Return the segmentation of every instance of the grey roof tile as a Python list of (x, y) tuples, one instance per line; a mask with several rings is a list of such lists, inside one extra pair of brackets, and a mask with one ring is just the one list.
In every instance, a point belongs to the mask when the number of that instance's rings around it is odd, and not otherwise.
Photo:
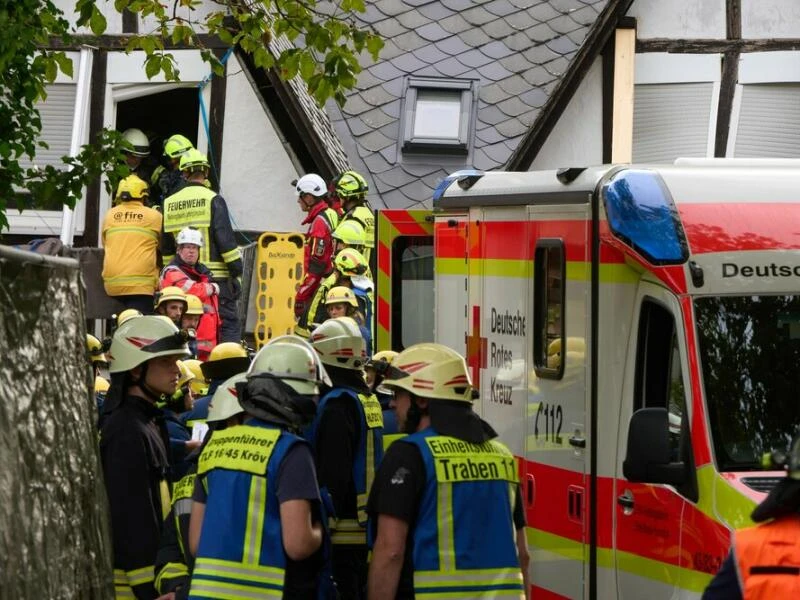
[(500, 64), (511, 72), (518, 73), (522, 72), (530, 66), (530, 64), (521, 53), (515, 53), (499, 60)]
[(390, 139), (397, 141), (399, 137), (399, 119), (393, 118), (387, 123), (382, 126), (377, 130)]
[(503, 164), (510, 154), (510, 151), (504, 143), (501, 142), (496, 144), (487, 145), (482, 148), (483, 152), (492, 160), (497, 164)]
[(531, 27), (538, 22), (525, 11), (520, 11), (503, 19), (509, 26), (518, 31), (524, 31)]
[(412, 179), (412, 180), (398, 189), (409, 199), (416, 199), (423, 198), (427, 195), (429, 198), (432, 194), (432, 187), (425, 184), (425, 182), (419, 179)]
[(507, 0), (493, 0), (484, 6), (484, 7), (488, 12), (501, 17), (514, 13), (518, 11), (517, 7), (516, 7)]
[(419, 12), (425, 17), (433, 21), (441, 23), (442, 20), (455, 14), (453, 10), (449, 9), (440, 2), (433, 2), (424, 6), (419, 8)]
[(360, 118), (353, 118), (348, 120), (347, 121), (348, 125), (352, 134), (357, 137), (363, 136), (367, 133), (372, 130), (372, 127), (367, 124)]
[(381, 109), (388, 115), (397, 118), (400, 116), (401, 100), (402, 99), (398, 98), (382, 106)]
[[(381, 50), (379, 60), (390, 60), (401, 54), (405, 53), (405, 50), (401, 49), (390, 39), (384, 39), (384, 46)], [(361, 64), (364, 65), (363, 61)]]
[(359, 115), (371, 109), (372, 107), (364, 101), (360, 94), (356, 94), (348, 97), (345, 104), (342, 108), (343, 113), (347, 115), (354, 116)]
[(558, 35), (545, 23), (539, 23), (525, 32), (532, 41), (541, 43), (542, 42), (546, 42)]
[(397, 18), (384, 18), (384, 19), (374, 24), (374, 26), (377, 31), (384, 39), (384, 41), (388, 41), (397, 36), (405, 32), (406, 30)]
[(543, 44), (539, 44), (530, 48), (523, 53), (525, 58), (532, 64), (541, 65), (560, 56), (557, 54), (547, 46)]
[(405, 0), (406, 4), (420, 8), (420, 9), (426, 5), (437, 2), (435, 1), (437, 0)]
[(446, 60), (450, 57), (441, 51), (434, 45), (428, 45), (414, 51), (413, 54), (422, 61), (429, 64), (434, 64), (440, 61)]
[(398, 47), (409, 52), (410, 52), (429, 43), (428, 41), (420, 37), (414, 30), (411, 30), (394, 38), (393, 40)]
[(480, 122), (491, 125), (495, 125), (507, 119), (507, 116), (498, 108), (494, 105), (492, 105), (483, 107), (479, 112), (478, 118)]
[(461, 15), (457, 13), (440, 21), (440, 25), (446, 30), (452, 33), (459, 33), (472, 27)]
[(358, 18), (359, 20), (369, 24), (374, 24), (386, 18), (386, 15), (378, 9), (374, 2), (367, 2), (365, 5), (365, 12), (359, 13)]
[(465, 10), (473, 6), (473, 0), (442, 0), (442, 4), (448, 8), (456, 12), (460, 12)]
[(396, 164), (397, 160), (397, 143), (392, 143), (394, 144), (389, 145), (384, 148), (379, 152), (386, 162), (392, 166)]
[(522, 74), (524, 79), (533, 86), (541, 86), (553, 80), (553, 76), (542, 66), (538, 66), (538, 65), (526, 71)]
[[(393, 167), (393, 164), (389, 162), (379, 153), (366, 152), (368, 153), (363, 154), (363, 159), (368, 169), (373, 176), (377, 174), (382, 173)], [(389, 203), (387, 206), (391, 206)]]
[(412, 10), (397, 16), (396, 18), (405, 29), (416, 29), (429, 22), (419, 11), (414, 11)]
[(473, 69), (464, 65), (455, 58), (451, 57), (443, 61), (436, 63), (434, 66), (444, 77), (457, 77)]
[(415, 176), (408, 173), (402, 168), (398, 168), (390, 171), (386, 171), (375, 178), (387, 186), (393, 188), (398, 188), (407, 184)]
[(424, 77), (439, 78), (443, 75), (432, 65), (431, 66), (427, 66), (414, 72), (413, 75)]
[(510, 49), (503, 43), (499, 41), (493, 41), (480, 48), (481, 52), (494, 59), (499, 59), (513, 54), (514, 51)]
[(490, 63), (494, 61), (492, 58), (484, 54), (479, 49), (473, 49), (455, 57), (456, 59), (463, 64), (472, 68), (477, 68)]
[(491, 39), (483, 30), (482, 28), (476, 27), (471, 27), (471, 28), (458, 34), (458, 36), (469, 48), (478, 48), (483, 45), (489, 43)]
[(397, 120), (387, 115), (381, 110), (376, 108), (360, 115), (360, 119), (372, 130), (378, 129), (389, 123), (396, 121)]
[(495, 104), (508, 97), (508, 93), (500, 87), (499, 83), (492, 83), (485, 86), (481, 86), (478, 93), (480, 100), (488, 104)]
[(501, 18), (502, 19), (496, 19), (483, 26), (483, 30), (490, 38), (497, 40), (506, 38), (512, 34), (515, 30), (506, 20)]
[(392, 59), (391, 64), (404, 73), (412, 73), (418, 69), (425, 67), (428, 63), (420, 60), (411, 53), (404, 53)]
[(568, 15), (562, 15), (549, 21), (548, 24), (553, 30), (562, 35), (570, 32), (582, 27)]
[(509, 0), (513, 5), (523, 10), (540, 3), (543, 0)]
[(388, 16), (395, 16), (406, 12), (412, 8), (402, 0), (379, 0), (374, 4), (381, 12)]
[(571, 11), (576, 10), (584, 6), (586, 3), (581, 0), (548, 0), (553, 6), (556, 10), (562, 13), (567, 13)]
[(504, 98), (521, 94), (527, 90), (531, 89), (530, 85), (520, 74), (515, 74), (510, 77), (500, 81), (496, 84), (504, 91)]
[(370, 71), (365, 69), (358, 74), (357, 78), (357, 82), (356, 89), (362, 90), (367, 89), (381, 83), (381, 80), (375, 77)]
[(589, 26), (593, 24), (597, 18), (599, 11), (598, 7), (593, 4), (588, 4), (574, 11), (570, 12), (569, 16), (577, 23), (584, 26)]
[(513, 96), (497, 104), (497, 107), (507, 115), (510, 116), (516, 117), (530, 110), (529, 106), (516, 97)]
[(493, 62), (478, 68), (478, 72), (484, 77), (493, 81), (498, 81), (507, 77), (512, 74), (500, 64)]
[(403, 169), (410, 175), (416, 177), (424, 177), (430, 174), (441, 170), (441, 166), (425, 159), (424, 161), (414, 162), (405, 162), (403, 165)]
[(491, 159), (484, 151), (483, 148), (475, 148), (473, 155), (473, 163), (475, 168), (483, 170), (489, 170), (494, 168), (499, 165)]
[(565, 57), (560, 57), (543, 65), (546, 70), (553, 76), (560, 77), (565, 71), (569, 63), (569, 59)]
[(451, 56), (456, 56), (472, 49), (468, 46), (456, 36), (452, 36), (436, 43), (437, 48), (443, 52)]
[(530, 48), (534, 44), (524, 32), (519, 31), (507, 36), (503, 40), (507, 47), (518, 53), (522, 52)]
[(530, 106), (537, 108), (541, 108), (547, 100), (548, 96), (544, 91), (537, 87), (532, 87), (518, 96), (520, 100)]
[(481, 129), (476, 132), (476, 137), (484, 143), (479, 144), (480, 147), (486, 144), (492, 144), (500, 142), (504, 139), (504, 135), (501, 134), (495, 126), (488, 126)]
[[(496, 126), (499, 133), (506, 138), (508, 138), (523, 135), (527, 130), (529, 126), (522, 119), (511, 119), (500, 123)], [(536, 113), (530, 113), (533, 115), (538, 114), (538, 110)], [(533, 117), (530, 117), (532, 122)]]
[(489, 12), (482, 6), (474, 6), (466, 10), (461, 13), (464, 18), (470, 23), (475, 26), (480, 26), (496, 18), (496, 17)]
[(389, 94), (393, 97), (398, 97), (402, 94), (404, 85), (404, 79), (401, 77), (384, 82), (382, 85), (383, 89)]
[(432, 42), (436, 42), (451, 36), (451, 34), (440, 26), (437, 22), (432, 22), (417, 29), (417, 33), (423, 38)]
[(582, 44), (586, 37), (587, 30), (582, 27), (570, 32), (565, 35), (579, 48)]
[(384, 81), (395, 79), (403, 76), (403, 73), (396, 68), (389, 62), (381, 62), (367, 68), (371, 74), (377, 78)]
[(409, 198), (402, 192), (398, 189), (392, 189), (382, 194), (383, 198), (387, 205), (393, 208), (402, 208), (406, 209), (418, 204), (423, 200), (412, 200)]
[(362, 91), (360, 95), (365, 102), (372, 106), (378, 107), (384, 105), (394, 99), (394, 95), (387, 92), (382, 86), (378, 85), (366, 90)]
[(540, 2), (527, 9), (527, 14), (531, 16), (536, 22), (543, 23), (547, 22), (561, 15), (562, 13), (553, 7), (551, 2)]

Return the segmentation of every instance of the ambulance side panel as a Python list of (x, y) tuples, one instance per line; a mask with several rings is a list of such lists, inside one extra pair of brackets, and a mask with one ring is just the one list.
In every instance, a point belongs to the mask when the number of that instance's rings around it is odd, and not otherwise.
[(475, 340), (468, 339), (468, 328), (470, 321), (467, 304), (468, 300), (468, 218), (465, 214), (450, 214), (436, 217), (434, 225), (434, 294), (435, 310), (434, 341), (452, 348), (469, 359), (470, 352), (474, 353)]

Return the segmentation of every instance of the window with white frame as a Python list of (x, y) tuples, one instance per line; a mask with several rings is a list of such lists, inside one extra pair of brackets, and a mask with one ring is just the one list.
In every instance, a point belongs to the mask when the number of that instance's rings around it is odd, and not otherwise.
[(740, 60), (738, 84), (735, 91), (727, 151), (727, 156), (745, 158), (800, 158), (800, 52), (764, 52), (743, 55)]
[(468, 80), (409, 77), (407, 81), (404, 103), (402, 148), (404, 152), (430, 152), (463, 155), (469, 152), (469, 136), (473, 117), (474, 95), (474, 81)]
[(720, 55), (684, 55), (653, 53), (636, 54), (635, 61), (635, 72), (632, 158), (634, 162), (670, 163), (679, 157), (713, 157), (721, 68)]

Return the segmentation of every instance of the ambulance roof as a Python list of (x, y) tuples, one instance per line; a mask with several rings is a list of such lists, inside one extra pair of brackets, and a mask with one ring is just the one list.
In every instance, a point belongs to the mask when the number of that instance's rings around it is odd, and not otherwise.
[(464, 208), (472, 206), (503, 206), (537, 204), (568, 204), (589, 202), (590, 196), (604, 179), (623, 169), (643, 169), (657, 172), (665, 182), (675, 204), (692, 203), (800, 203), (800, 159), (679, 159), (672, 165), (627, 165), (590, 167), (583, 169), (518, 172), (487, 172), (467, 171), (452, 175), (439, 186), (434, 195), (434, 205), (441, 208)]

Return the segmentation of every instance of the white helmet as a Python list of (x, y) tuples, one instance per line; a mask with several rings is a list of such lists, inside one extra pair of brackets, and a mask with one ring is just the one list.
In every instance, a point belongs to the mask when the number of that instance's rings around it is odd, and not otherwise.
[(128, 371), (151, 359), (163, 356), (189, 357), (190, 353), (187, 344), (187, 335), (185, 331), (179, 331), (175, 325), (167, 318), (162, 316), (142, 316), (125, 321), (115, 332), (108, 355), (110, 362), (109, 373), (114, 374)]
[(230, 378), (220, 385), (215, 392), (208, 406), (208, 411), (207, 422), (212, 423), (225, 421), (229, 418), (244, 411), (239, 402), (236, 386), (237, 383), (246, 381), (246, 373), (240, 373)]
[(203, 244), (203, 238), (202, 233), (198, 230), (187, 227), (181, 230), (178, 234), (176, 240), (176, 244), (179, 246), (183, 244), (192, 244), (202, 248)]
[(327, 187), (324, 180), (319, 175), (311, 173), (303, 176), (296, 182), (296, 189), (299, 194), (310, 194), (316, 197), (324, 197), (327, 193)]
[(263, 373), (282, 380), (299, 394), (318, 394), (320, 384), (332, 385), (318, 354), (310, 344), (296, 335), (285, 335), (274, 338), (256, 354), (247, 373), (248, 377), (256, 376)]
[(132, 150), (125, 150), (135, 156), (144, 157), (150, 155), (150, 147), (148, 137), (140, 130), (135, 128), (131, 128), (124, 131), (122, 135), (123, 139), (129, 143), (133, 147)]
[(366, 362), (366, 355), (365, 344), (358, 325), (355, 320), (350, 317), (339, 317), (333, 319), (329, 319), (313, 330), (310, 338), (313, 346), (319, 355), (323, 364), (353, 370), (362, 370)]

